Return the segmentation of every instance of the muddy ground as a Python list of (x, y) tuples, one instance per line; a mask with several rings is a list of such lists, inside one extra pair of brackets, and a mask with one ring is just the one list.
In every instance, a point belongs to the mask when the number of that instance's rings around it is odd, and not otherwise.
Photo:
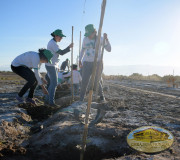
[[(180, 93), (177, 88), (175, 94), (173, 89), (169, 92), (170, 89), (159, 90), (160, 86), (150, 82), (147, 87), (138, 81), (139, 87), (136, 82), (126, 82), (120, 83), (116, 81), (105, 81), (104, 84), (105, 96), (107, 100), (107, 104), (101, 106), (106, 110), (105, 116), (101, 123), (89, 127), (89, 130), (87, 142), (87, 148), (85, 154), (85, 159), (90, 160), (108, 159), (127, 160), (180, 160), (180, 100), (178, 97)], [(44, 106), (40, 102), (38, 106), (24, 105), (19, 105), (15, 100), (15, 96), (20, 88), (24, 84), (24, 80), (8, 80), (2, 79), (0, 85), (0, 154), (0, 159), (7, 160), (54, 160), (58, 159), (67, 160), (74, 160), (79, 159), (80, 152), (79, 147), (81, 143), (82, 134), (84, 125), (75, 119), (73, 115), (73, 108), (80, 108), (84, 114), (84, 104), (71, 103), (66, 97), (68, 97), (69, 91), (63, 92), (58, 92), (56, 96), (57, 100), (61, 107), (55, 109), (48, 106)], [(172, 147), (160, 153), (154, 154), (147, 154), (138, 152), (130, 148), (127, 144), (126, 137), (130, 131), (139, 127), (148, 125), (159, 126), (171, 131), (175, 139)], [(41, 90), (36, 90), (36, 97), (42, 100)], [(92, 109), (91, 114), (91, 120), (92, 120), (97, 109)]]

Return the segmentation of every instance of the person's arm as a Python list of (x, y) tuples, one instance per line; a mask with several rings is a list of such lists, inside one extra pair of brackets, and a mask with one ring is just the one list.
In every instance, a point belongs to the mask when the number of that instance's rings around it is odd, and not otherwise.
[(57, 53), (61, 55), (63, 55), (69, 52), (70, 51), (70, 47), (69, 46), (63, 50), (59, 49), (56, 53)]
[(40, 85), (42, 89), (44, 94), (48, 94), (48, 92), (46, 88), (45, 88), (43, 84), (41, 74), (40, 76), (39, 70), (41, 65), (40, 60), (35, 57), (32, 62), (32, 64), (34, 71), (35, 76), (37, 81), (38, 81), (38, 85)]
[(42, 89), (44, 94), (48, 94), (48, 92), (44, 85), (43, 85), (40, 73), (39, 74), (39, 69), (35, 68), (34, 69), (35, 76), (37, 80), (39, 85), (40, 85)]
[(59, 53), (57, 54), (63, 55), (69, 52), (71, 50), (69, 49), (73, 47), (73, 43), (71, 43), (68, 47), (63, 50), (59, 49), (56, 53)]
[(109, 41), (106, 33), (104, 33), (105, 42), (104, 46), (105, 45), (104, 47), (106, 51), (111, 52), (111, 45)]
[(49, 94), (48, 93), (47, 89), (46, 88), (44, 85), (41, 85), (42, 90), (45, 95)]
[[(42, 77), (40, 73), (39, 75), (41, 79), (43, 84), (47, 84), (47, 80), (46, 82), (45, 78)], [(41, 62), (38, 67), (39, 70), (42, 64)]]
[(39, 69), (37, 68), (33, 68), (34, 70), (35, 75), (37, 82), (38, 80), (38, 85), (43, 85), (42, 79), (40, 78), (42, 78), (39, 72)]
[(66, 78), (71, 76), (71, 72), (70, 72), (65, 75), (62, 76), (65, 78)]
[(44, 84), (48, 84), (46, 80), (42, 77), (41, 79), (43, 83)]
[(79, 72), (78, 73), (79, 81), (82, 81), (82, 78)]
[(36, 79), (37, 80), (39, 85), (42, 85), (43, 83), (41, 79), (42, 78), (39, 72), (39, 70), (41, 65), (40, 60), (35, 57), (35, 59), (33, 56), (32, 65), (34, 67), (32, 67), (34, 70), (34, 72)]
[(82, 67), (82, 59), (84, 55), (86, 48), (85, 43), (85, 39), (83, 39), (82, 47), (81, 50), (79, 60), (79, 66)]

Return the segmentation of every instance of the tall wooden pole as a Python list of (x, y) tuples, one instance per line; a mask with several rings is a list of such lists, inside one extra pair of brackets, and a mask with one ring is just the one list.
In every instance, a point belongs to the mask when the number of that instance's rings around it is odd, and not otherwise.
[[(73, 46), (71, 49), (71, 84), (72, 98), (72, 103), (74, 100), (74, 94), (73, 81)], [(72, 44), (73, 42), (73, 32), (74, 28), (72, 25)]]
[[(81, 47), (81, 32), (80, 30), (80, 34), (79, 45), (79, 58), (80, 60)], [(79, 67), (79, 60), (78, 62), (78, 69)]]
[(88, 101), (88, 105), (86, 110), (86, 114), (85, 121), (84, 130), (82, 140), (81, 152), (80, 156), (80, 160), (83, 160), (84, 158), (84, 154), (86, 146), (86, 142), (88, 131), (88, 127), (89, 115), (91, 106), (93, 91), (95, 78), (97, 65), (97, 60), (99, 49), (100, 40), (101, 36), (101, 32), (103, 23), (104, 16), (106, 3), (106, 0), (103, 0), (102, 4), (101, 13), (99, 28), (98, 33), (98, 38), (96, 43), (95, 54), (93, 69), (91, 82), (89, 83), (91, 83), (91, 87), (89, 93)]
[(97, 69), (97, 73), (99, 73), (95, 75), (97, 75), (97, 82), (96, 86), (97, 84), (96, 89), (96, 99), (98, 97), (99, 89), (99, 81), (101, 80), (102, 72), (103, 67), (102, 69), (103, 61), (104, 50), (105, 44), (105, 39), (103, 36), (103, 45), (101, 53), (101, 55), (99, 63), (99, 67)]

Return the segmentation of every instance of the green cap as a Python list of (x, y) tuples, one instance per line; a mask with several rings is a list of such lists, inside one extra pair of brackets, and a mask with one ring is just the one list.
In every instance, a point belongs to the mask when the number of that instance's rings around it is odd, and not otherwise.
[(56, 35), (62, 37), (67, 37), (61, 32), (63, 31), (58, 29), (56, 30), (51, 34)]
[(47, 59), (50, 64), (52, 64), (51, 57), (52, 59), (53, 55), (49, 50), (44, 50), (43, 53), (44, 55)]
[(85, 28), (85, 32), (84, 36), (88, 37), (97, 29), (95, 29), (93, 24), (88, 24), (88, 26), (87, 24)]

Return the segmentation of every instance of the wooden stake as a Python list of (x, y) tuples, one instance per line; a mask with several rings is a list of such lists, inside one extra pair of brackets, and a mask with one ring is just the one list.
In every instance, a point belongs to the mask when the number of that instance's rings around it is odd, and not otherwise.
[(91, 81), (91, 87), (89, 93), (88, 101), (88, 105), (86, 110), (86, 114), (85, 121), (84, 130), (82, 140), (81, 152), (80, 156), (80, 160), (83, 160), (84, 158), (84, 154), (86, 146), (86, 142), (88, 131), (88, 127), (89, 115), (91, 106), (93, 91), (95, 78), (97, 65), (97, 60), (99, 49), (100, 40), (101, 36), (101, 32), (103, 23), (104, 16), (106, 3), (106, 0), (103, 0), (102, 4), (101, 13), (99, 28), (98, 33), (98, 38), (96, 43), (95, 54), (93, 69)]
[[(80, 59), (81, 46), (81, 32), (80, 30), (80, 34), (79, 47), (79, 59)], [(79, 66), (79, 60), (78, 62), (78, 69), (80, 69)]]
[[(73, 46), (71, 49), (71, 84), (72, 98), (72, 103), (74, 100), (74, 94), (73, 81)], [(72, 44), (73, 42), (73, 32), (74, 28), (72, 25)]]

